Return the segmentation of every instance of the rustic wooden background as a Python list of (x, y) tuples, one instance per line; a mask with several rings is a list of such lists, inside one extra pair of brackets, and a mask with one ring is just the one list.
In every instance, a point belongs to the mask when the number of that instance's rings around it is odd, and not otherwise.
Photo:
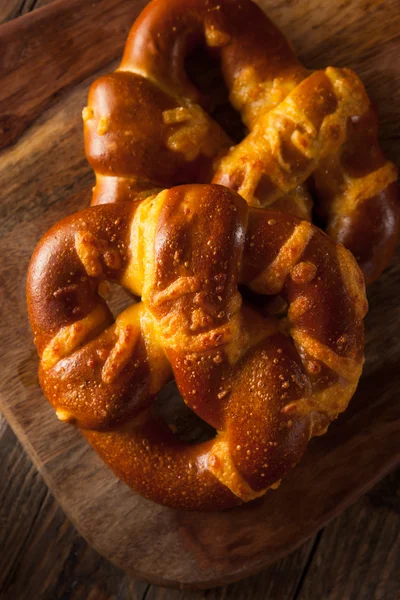
[[(211, 600), (234, 599), (242, 600), (319, 599), (394, 599), (400, 597), (400, 471), (389, 476), (337, 519), (290, 556), (270, 567), (259, 575), (227, 587), (203, 592), (180, 592), (138, 582), (123, 574), (92, 550), (74, 529), (65, 517), (5, 421), (0, 415), (0, 598), (16, 600), (30, 599), (117, 600), (133, 599), (160, 600)], [(53, 0), (0, 0), (0, 22), (12, 19), (51, 2)]]

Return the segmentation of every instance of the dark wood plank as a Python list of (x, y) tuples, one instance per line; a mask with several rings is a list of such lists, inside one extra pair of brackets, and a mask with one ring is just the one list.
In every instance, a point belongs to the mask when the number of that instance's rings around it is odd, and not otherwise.
[[(54, 492), (87, 538), (113, 560), (127, 569), (155, 580), (205, 586), (241, 577), (275, 559), (300, 543), (397, 463), (399, 408), (393, 399), (400, 385), (397, 365), (400, 355), (400, 342), (388, 326), (388, 313), (393, 328), (399, 321), (400, 315), (394, 290), (400, 278), (398, 264), (370, 291), (371, 311), (368, 320), (368, 363), (363, 381), (349, 411), (331, 429), (327, 436), (313, 442), (303, 462), (277, 492), (269, 494), (264, 503), (223, 515), (193, 515), (164, 510), (138, 498), (116, 480), (75, 431), (58, 423), (39, 390), (36, 377), (37, 361), (26, 318), (23, 281), (29, 256), (37, 240), (50, 224), (87, 203), (87, 191), (94, 178), (84, 160), (80, 113), (93, 74), (86, 81), (79, 61), (69, 64), (68, 82), (64, 79), (53, 104), (40, 115), (20, 139), (0, 157), (2, 180), (0, 260), (0, 300), (5, 313), (14, 315), (12, 321), (2, 321), (3, 361), (0, 379), (2, 405), (15, 430)], [(300, 6), (307, 11), (310, 3), (294, 0), (288, 12), (283, 3), (274, 4), (271, 0), (262, 3), (287, 30), (295, 26), (297, 43), (302, 43), (301, 54), (322, 62), (330, 47), (324, 47), (326, 37), (324, 22), (329, 23), (329, 36), (333, 42), (340, 33), (340, 25), (332, 11), (339, 7), (335, 2), (324, 5), (324, 11), (314, 9), (311, 21), (299, 17)], [(398, 125), (396, 110), (400, 76), (398, 64), (388, 58), (399, 45), (390, 23), (398, 17), (393, 1), (385, 2), (390, 53), (385, 45), (376, 45), (375, 71), (364, 70), (373, 87), (392, 85), (391, 101), (383, 105), (388, 141)], [(354, 33), (358, 32), (358, 21), (365, 24), (365, 38), (377, 40), (376, 3), (359, 11), (361, 0), (352, 0), (342, 9), (347, 17)], [(353, 42), (340, 58), (351, 64), (358, 52)], [(15, 111), (31, 122), (32, 104), (16, 106)], [(79, 20), (79, 6), (71, 2), (77, 9), (77, 44), (82, 43), (82, 25)], [(22, 56), (15, 70), (29, 75), (29, 65)], [(312, 36), (306, 37), (311, 24), (320, 21)], [(28, 38), (27, 16), (19, 19)], [(113, 8), (109, 0), (109, 19), (124, 3)], [(47, 23), (48, 8), (39, 12)], [(98, 20), (91, 19), (91, 28), (98, 28)], [(13, 112), (15, 102), (6, 106)], [(371, 443), (379, 437), (379, 445)], [(39, 28), (35, 20), (33, 30)], [(80, 5), (86, 11), (86, 2)]]
[(2, 23), (15, 18), (21, 14), (22, 9), (24, 5), (24, 0), (3, 0), (0, 6), (0, 23)]
[(264, 570), (256, 576), (247, 578), (240, 582), (223, 587), (216, 588), (205, 591), (193, 592), (181, 590), (171, 590), (157, 586), (151, 585), (146, 595), (146, 600), (274, 600), (288, 600), (294, 598), (301, 576), (313, 547), (313, 540), (309, 540), (300, 548), (285, 558)]
[(148, 589), (148, 585), (128, 577), (93, 550), (77, 532), (67, 519), (6, 422), (0, 415), (0, 548), (0, 599), (5, 600), (54, 600), (60, 598), (72, 598), (76, 600), (107, 600), (118, 597), (118, 600), (141, 600)]
[(323, 531), (320, 542), (315, 552), (298, 596), (298, 600), (313, 600), (320, 597), (326, 600), (391, 600), (400, 597), (400, 470), (385, 479), (353, 506), (346, 511)]
[[(120, 600), (141, 600), (145, 595), (147, 600), (153, 600), (164, 597), (173, 600), (199, 600), (205, 597), (203, 592), (183, 592), (168, 590), (136, 581), (125, 574), (98, 555), (76, 531), (64, 515), (4, 419), (0, 417), (0, 501), (1, 545), (9, 550), (0, 554), (0, 599), (13, 598), (23, 600), (72, 597), (76, 600), (107, 600), (116, 597)], [(292, 597), (307, 561), (312, 545), (312, 539), (294, 553), (264, 571), (260, 576), (247, 579), (241, 583), (207, 592), (207, 598), (214, 600), (233, 597), (244, 600), (250, 597), (261, 600)]]
[[(87, 91), (90, 84), (99, 74), (96, 73), (76, 86), (63, 96), (59, 103), (44, 112), (21, 140), (1, 155), (0, 160), (7, 177), (3, 177), (1, 193), (0, 214), (2, 233), (11, 232), (28, 220), (35, 219), (52, 207), (58, 206), (59, 215), (66, 215), (65, 200), (87, 189), (88, 195), (94, 182), (94, 177), (84, 155), (81, 110), (86, 103)], [(49, 219), (40, 226), (33, 242), (34, 245), (53, 219), (49, 214)], [(84, 197), (71, 210), (88, 205), (89, 195), (86, 201)], [(115, 66), (115, 62), (101, 72), (106, 72)]]
[(18, 17), (31, 11), (51, 3), (55, 0), (2, 0), (0, 4), (0, 24)]
[[(0, 6), (0, 23), (7, 22), (5, 21), (11, 20), (21, 15), (23, 10), (26, 5), (26, 0), (3, 0)], [(32, 2), (28, 0), (29, 4)]]
[(81, 81), (90, 74), (100, 69), (120, 55), (131, 24), (141, 7), (146, 4), (146, 0), (97, 0), (89, 2), (78, 0), (59, 0), (46, 6), (41, 11), (36, 11), (2, 25), (0, 36), (0, 68), (2, 83), (0, 90), (0, 149), (13, 142), (39, 115), (48, 106), (53, 102), (61, 91)]

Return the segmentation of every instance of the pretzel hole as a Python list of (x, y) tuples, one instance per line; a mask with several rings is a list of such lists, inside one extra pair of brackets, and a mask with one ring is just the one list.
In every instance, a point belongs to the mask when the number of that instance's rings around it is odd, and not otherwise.
[(185, 61), (185, 70), (187, 75), (193, 84), (201, 93), (204, 97), (203, 107), (208, 113), (222, 128), (231, 138), (235, 144), (239, 143), (247, 134), (248, 132), (242, 121), (240, 113), (234, 109), (229, 100), (229, 92), (222, 75), (220, 62), (218, 58), (212, 55), (204, 43), (200, 43), (193, 49), (188, 54)]
[(306, 182), (308, 190), (313, 200), (312, 205), (312, 223), (321, 229), (325, 231), (327, 224), (327, 215), (324, 215), (322, 209), (324, 204), (318, 201), (318, 196), (315, 183), (313, 177), (309, 177)]
[(327, 226), (327, 223), (328, 219), (321, 213), (321, 209), (318, 205), (318, 204), (314, 199), (313, 203), (312, 212), (312, 223), (319, 228), (325, 231)]
[(288, 312), (288, 305), (286, 301), (283, 297), (278, 295), (268, 296), (255, 293), (245, 286), (242, 285), (238, 287), (244, 301), (250, 304), (263, 316), (273, 316), (279, 318), (283, 318), (287, 316)]
[(161, 390), (156, 399), (154, 407), (156, 414), (163, 420), (178, 439), (187, 443), (196, 443), (206, 441), (214, 438), (216, 434), (216, 430), (209, 425), (194, 413), (191, 409), (187, 407), (177, 387), (175, 381), (171, 381)]
[(99, 295), (106, 301), (109, 308), (115, 319), (116, 319), (118, 315), (138, 301), (138, 298), (137, 298), (122, 286), (113, 282), (105, 281), (100, 283), (98, 290)]

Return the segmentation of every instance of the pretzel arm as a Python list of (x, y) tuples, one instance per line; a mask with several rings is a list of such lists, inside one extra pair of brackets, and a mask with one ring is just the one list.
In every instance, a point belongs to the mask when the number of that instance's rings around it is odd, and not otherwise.
[(143, 298), (155, 320), (158, 338), (165, 349), (173, 369), (178, 387), (187, 405), (203, 419), (217, 429), (221, 427), (221, 409), (226, 388), (224, 366), (234, 354), (240, 351), (243, 340), (239, 337), (238, 312), (242, 301), (237, 290), (238, 265), (244, 241), (247, 212), (244, 202), (229, 190), (224, 190), (218, 186), (181, 186), (158, 195), (154, 201), (146, 221), (146, 247), (144, 251)]
[[(286, 463), (296, 464), (310, 436), (323, 433), (331, 420), (345, 408), (354, 391), (361, 373), (363, 361), (363, 328), (362, 321), (367, 309), (363, 277), (351, 254), (306, 222), (299, 222), (293, 217), (276, 212), (253, 210), (250, 214), (248, 236), (244, 254), (241, 281), (259, 294), (280, 294), (288, 303), (288, 317), (282, 321), (283, 333), (258, 346), (250, 363), (242, 365), (246, 381), (251, 381), (250, 394), (253, 407), (268, 406), (268, 410), (258, 412), (258, 418), (251, 422), (240, 408), (241, 384), (235, 384), (229, 414), (234, 416), (227, 424), (234, 459), (240, 471), (257, 490), (273, 482), (282, 466), (285, 457), (292, 457)], [(270, 375), (271, 386), (265, 386), (265, 368)], [(248, 422), (248, 434), (243, 436), (242, 422)], [(287, 240), (280, 246), (278, 240)], [(254, 454), (255, 438), (257, 450)]]
[(398, 187), (396, 183), (397, 173), (396, 167), (385, 158), (378, 142), (378, 120), (375, 110), (370, 106), (368, 111), (361, 115), (355, 115), (348, 121), (346, 141), (340, 153), (329, 157), (322, 161), (313, 175), (318, 200), (317, 210), (325, 221), (328, 234), (353, 252), (364, 273), (367, 283), (375, 281), (385, 267), (394, 251), (398, 238), (400, 214), (400, 199)]
[(116, 475), (140, 494), (157, 502), (179, 510), (197, 510), (212, 511), (242, 504), (242, 500), (220, 481), (207, 467), (207, 461), (201, 458), (208, 455), (214, 440), (194, 445), (181, 443), (163, 423), (158, 420), (151, 412), (144, 412), (139, 419), (115, 430), (104, 432), (85, 430), (84, 435), (106, 463), (112, 468)]
[(56, 407), (59, 419), (76, 422), (81, 427), (105, 428), (123, 422), (147, 406), (159, 389), (171, 376), (171, 369), (163, 351), (159, 348), (156, 361), (154, 343), (149, 347), (142, 323), (145, 315), (143, 304), (139, 303), (123, 312), (115, 322), (105, 302), (99, 293), (99, 288), (105, 280), (120, 282), (130, 257), (127, 245), (134, 209), (133, 205), (126, 204), (117, 209), (111, 205), (94, 210), (85, 210), (52, 228), (32, 258), (32, 268), (29, 272), (28, 286), (30, 290), (29, 309), (41, 360), (40, 369), (40, 382), (49, 400)]
[(354, 111), (366, 108), (366, 99), (361, 89), (354, 90), (354, 75), (347, 70), (329, 69), (325, 71), (315, 72), (295, 88), (278, 107), (263, 115), (245, 140), (233, 149), (222, 161), (213, 181), (236, 189), (250, 204), (265, 206), (305, 181), (313, 172), (321, 159), (339, 149), (345, 138), (347, 121)]
[(87, 107), (83, 110), (86, 156), (96, 174), (96, 185), (93, 191), (92, 205), (114, 202), (140, 200), (161, 189), (187, 181), (193, 182), (210, 179), (212, 175), (212, 161), (220, 150), (229, 146), (230, 140), (217, 124), (199, 107), (182, 105), (179, 100), (159, 89), (156, 84), (133, 71), (120, 70), (97, 79), (90, 89)]

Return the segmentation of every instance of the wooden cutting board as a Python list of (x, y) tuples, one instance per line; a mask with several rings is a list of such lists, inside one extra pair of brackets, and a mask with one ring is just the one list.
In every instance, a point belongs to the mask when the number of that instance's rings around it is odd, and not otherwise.
[[(146, 2), (142, 0), (61, 0), (0, 27), (0, 190), (0, 305), (1, 309), (0, 332), (2, 359), (0, 375), (0, 407), (34, 462), (72, 522), (95, 548), (118, 566), (140, 578), (164, 585), (204, 588), (237, 580), (262, 568), (291, 551), (340, 512), (400, 462), (399, 432), (400, 418), (400, 269), (398, 255), (380, 281), (369, 289), (370, 312), (367, 318), (366, 366), (360, 385), (348, 411), (331, 426), (327, 435), (311, 442), (304, 458), (277, 491), (269, 492), (263, 500), (225, 513), (201, 514), (172, 511), (140, 498), (118, 481), (74, 428), (61, 424), (43, 397), (37, 381), (37, 359), (26, 314), (24, 291), (27, 264), (34, 246), (49, 226), (64, 216), (87, 205), (94, 177), (84, 158), (81, 113), (90, 83), (101, 73), (114, 69), (131, 23)], [(299, 55), (310, 68), (345, 65), (357, 70), (380, 109), (382, 144), (391, 159), (400, 163), (400, 13), (397, 0), (332, 0), (321, 4), (318, 0), (261, 0), (259, 2), (292, 41)]]

